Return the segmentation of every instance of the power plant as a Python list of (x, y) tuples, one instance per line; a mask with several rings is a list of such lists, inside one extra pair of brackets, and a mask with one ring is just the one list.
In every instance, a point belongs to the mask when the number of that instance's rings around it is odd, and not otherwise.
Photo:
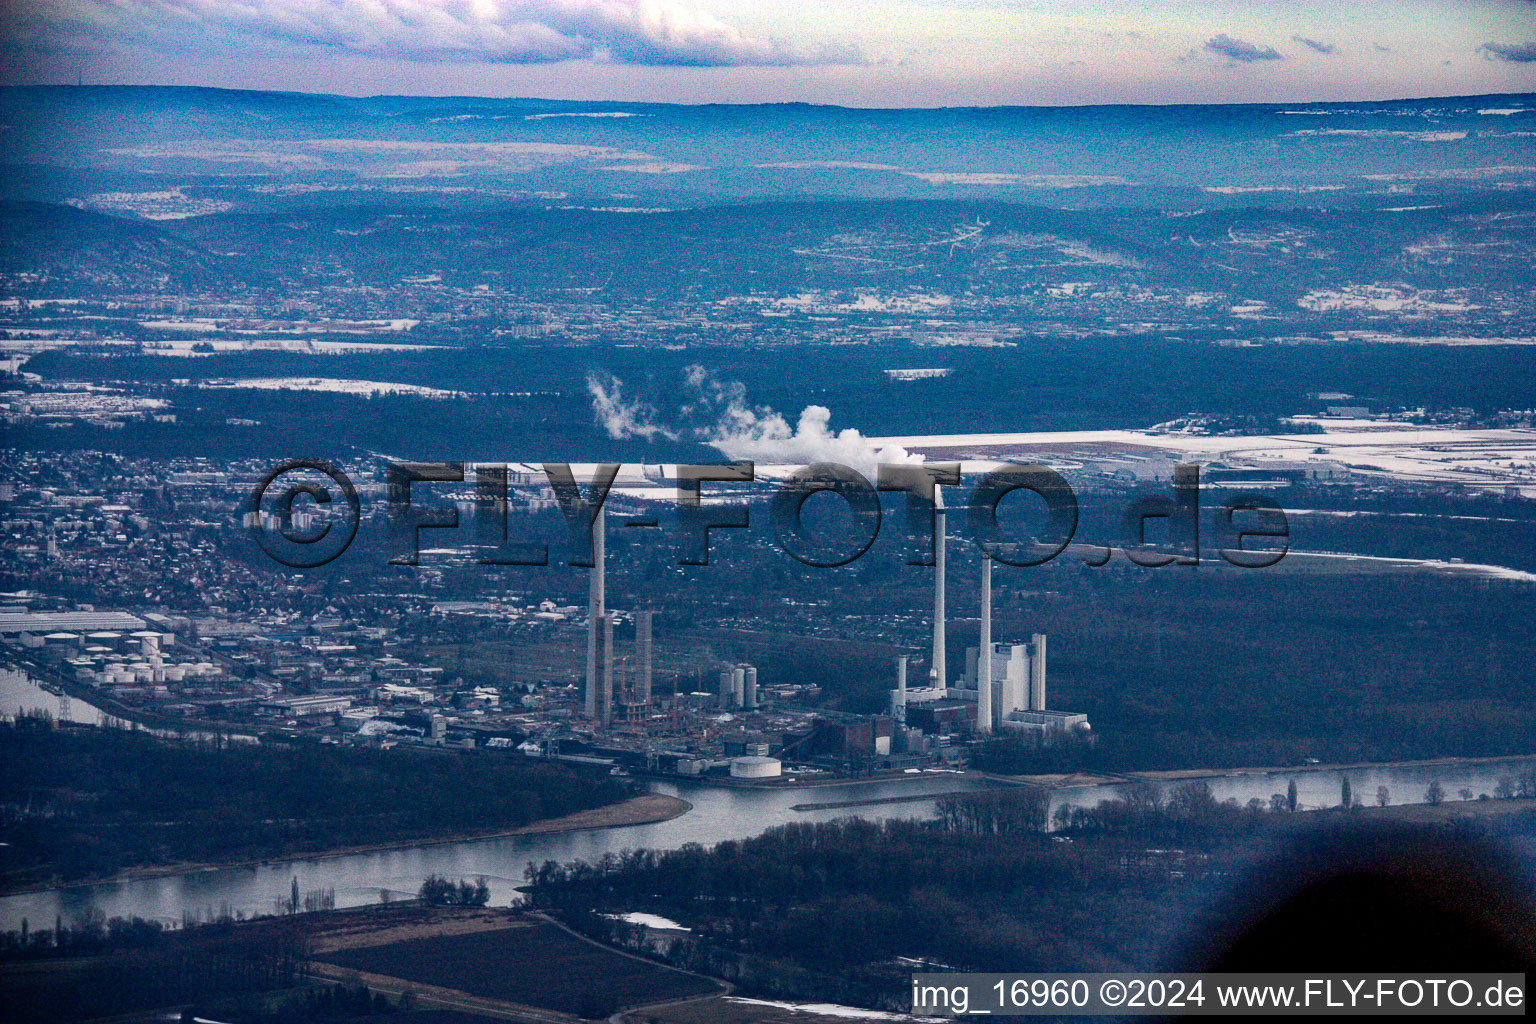
[[(998, 735), (1032, 736), (1041, 744), (1090, 729), (1086, 715), (1047, 707), (1047, 637), (1041, 632), (1020, 643), (994, 640), (993, 560), (984, 554), (980, 565), (979, 632), (976, 644), (967, 648), (963, 672), (952, 680), (948, 667), (948, 516), (940, 495), (935, 503), (933, 622), (926, 669), (913, 686), (912, 654), (899, 654), (889, 716), (811, 715), (781, 708), (760, 686), (755, 665), (730, 660), (713, 670), (702, 669), (688, 693), (673, 672), (670, 696), (655, 697), (655, 615), (649, 607), (626, 613), (609, 609), (606, 590), (607, 512), (599, 510), (593, 520), (585, 683), (581, 708), (603, 745), (593, 748), (618, 758), (644, 757), (647, 768), (700, 776), (728, 765), (730, 779), (744, 781), (777, 778), (783, 761), (819, 765), (821, 770), (864, 772), (877, 765), (892, 769), (938, 763), (964, 764), (970, 743)], [(633, 654), (617, 651), (615, 635), (619, 621), (633, 621)], [(723, 749), (725, 760), (712, 760), (708, 750)], [(771, 693), (781, 700), (786, 688), (780, 683)]]
[(980, 573), (978, 645), (967, 650), (965, 670), (957, 685), (950, 688), (944, 669), (946, 658), (946, 539), (940, 512), (936, 539), (933, 649), (930, 686), (916, 689), (908, 686), (909, 655), (899, 655), (897, 662), (897, 687), (891, 693), (892, 718), (907, 727), (940, 732), (953, 732), (961, 719), (969, 724), (969, 731), (982, 738), (999, 733), (1032, 734), (1044, 741), (1069, 731), (1087, 732), (1091, 727), (1085, 714), (1047, 708), (1047, 636), (1036, 632), (1027, 643), (993, 643), (992, 558), (983, 552)]

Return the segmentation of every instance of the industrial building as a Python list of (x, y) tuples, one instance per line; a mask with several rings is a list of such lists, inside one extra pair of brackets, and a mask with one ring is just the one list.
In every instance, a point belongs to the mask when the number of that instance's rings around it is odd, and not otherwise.
[(729, 768), (730, 776), (737, 779), (768, 779), (782, 777), (782, 762), (776, 758), (764, 756), (739, 756), (731, 759)]
[[(653, 610), (641, 609), (633, 615), (636, 672), (632, 683), (627, 677), (627, 659), (620, 663), (615, 652), (614, 632), (619, 616), (607, 608), (606, 583), (606, 509), (600, 506), (593, 521), (592, 547), (593, 563), (589, 579), (588, 632), (583, 692), (584, 716), (607, 730), (613, 726), (615, 705), (622, 706), (630, 718), (651, 707), (653, 696), (654, 668)], [(752, 689), (756, 690), (754, 669)]]
[(941, 507), (936, 511), (934, 625), (929, 686), (910, 687), (908, 654), (897, 658), (897, 687), (891, 691), (891, 715), (905, 730), (940, 735), (962, 732), (962, 723), (979, 738), (1002, 732), (1034, 734), (1044, 741), (1068, 730), (1087, 732), (1091, 727), (1085, 714), (1047, 709), (1047, 636), (1036, 632), (1028, 643), (994, 643), (992, 637), (992, 558), (983, 552), (981, 567), (979, 644), (967, 650), (965, 670), (956, 687), (948, 686), (946, 640), (946, 549), (945, 518)]
[(724, 668), (720, 671), (718, 696), (720, 710), (755, 710), (758, 706), (758, 693), (757, 670), (751, 664), (742, 663)]

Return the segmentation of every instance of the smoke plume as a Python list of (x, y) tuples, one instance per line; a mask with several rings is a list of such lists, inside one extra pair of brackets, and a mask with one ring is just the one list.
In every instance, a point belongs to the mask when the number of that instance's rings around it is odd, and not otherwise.
[(673, 429), (656, 423), (656, 409), (642, 402), (625, 400), (618, 378), (588, 379), (595, 417), (613, 439), (662, 437), (672, 440), (690, 438), (708, 444), (730, 459), (769, 464), (804, 465), (819, 462), (836, 462), (872, 476), (880, 463), (922, 463), (923, 457), (892, 445), (878, 450), (855, 428), (832, 429), (832, 412), (822, 405), (806, 405), (792, 425), (785, 415), (770, 407), (750, 404), (743, 383), (719, 380), (698, 365), (685, 370), (686, 400), (677, 408), (676, 420), (683, 425)]

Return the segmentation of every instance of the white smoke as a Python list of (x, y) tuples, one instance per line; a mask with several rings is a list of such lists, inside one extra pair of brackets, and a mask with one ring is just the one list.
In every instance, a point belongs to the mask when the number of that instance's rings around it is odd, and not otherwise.
[(652, 440), (659, 436), (671, 440), (679, 440), (678, 434), (654, 422), (655, 410), (645, 403), (626, 400), (623, 395), (621, 381), (611, 376), (605, 380), (594, 374), (587, 378), (587, 388), (592, 397), (594, 415), (612, 440), (620, 440), (636, 437)]
[(876, 451), (857, 429), (847, 428), (835, 432), (830, 428), (831, 411), (823, 405), (809, 405), (802, 410), (793, 429), (783, 415), (770, 409), (751, 409), (744, 406), (733, 406), (705, 440), (730, 458), (770, 464), (807, 464), (829, 462), (845, 465), (871, 476), (879, 463), (920, 463), (924, 458), (893, 446)]
[(697, 425), (675, 431), (654, 422), (655, 410), (644, 403), (625, 401), (617, 378), (602, 381), (594, 377), (588, 380), (596, 417), (614, 439), (633, 437), (678, 439), (687, 436), (714, 447), (730, 459), (773, 465), (807, 465), (824, 461), (850, 466), (873, 479), (879, 463), (918, 464), (925, 458), (894, 445), (877, 449), (855, 428), (831, 429), (832, 412), (821, 404), (804, 407), (793, 427), (784, 415), (768, 406), (751, 406), (743, 383), (719, 381), (700, 366), (690, 366), (685, 372), (685, 382), (692, 395), (679, 409), (679, 418)]

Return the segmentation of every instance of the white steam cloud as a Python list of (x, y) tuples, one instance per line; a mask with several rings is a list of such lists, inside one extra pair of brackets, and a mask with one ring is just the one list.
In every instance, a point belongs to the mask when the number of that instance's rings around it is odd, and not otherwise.
[(658, 436), (677, 441), (680, 435), (654, 422), (655, 409), (644, 403), (626, 400), (623, 395), (621, 382), (615, 377), (602, 378), (596, 375), (588, 375), (587, 386), (592, 399), (594, 414), (598, 422), (606, 431), (611, 439), (618, 440), (638, 437), (653, 441)]
[(718, 381), (700, 366), (688, 368), (685, 380), (691, 396), (679, 409), (679, 417), (696, 425), (675, 430), (657, 424), (653, 407), (623, 398), (621, 382), (615, 378), (587, 380), (595, 417), (613, 439), (665, 437), (674, 441), (688, 436), (716, 448), (729, 458), (767, 464), (796, 465), (829, 462), (843, 464), (871, 476), (881, 463), (922, 463), (924, 457), (893, 445), (878, 450), (855, 428), (831, 429), (831, 410), (818, 404), (804, 407), (793, 426), (783, 414), (769, 407), (749, 405), (743, 383)]

